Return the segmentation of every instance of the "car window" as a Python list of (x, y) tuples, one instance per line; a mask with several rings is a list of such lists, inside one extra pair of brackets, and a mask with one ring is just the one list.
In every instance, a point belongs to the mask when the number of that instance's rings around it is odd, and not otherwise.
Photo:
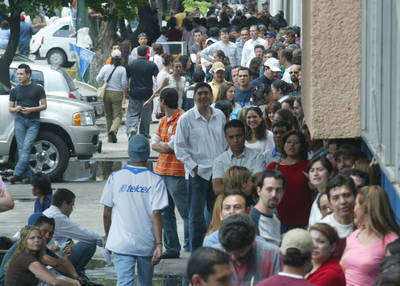
[(16, 69), (14, 68), (10, 68), (10, 72), (9, 70), (10, 76), (10, 81), (12, 81), (16, 83), (18, 82), (16, 74)]
[(74, 82), (70, 75), (65, 70), (58, 68), (60, 69), (57, 69), (63, 76), (65, 79), (67, 83), (70, 90), (73, 91), (77, 89), (77, 88), (74, 83)]
[(69, 37), (75, 33), (73, 31), (69, 29), (69, 25), (64, 25), (53, 34), (54, 37)]
[[(31, 81), (37, 84), (44, 86), (44, 77), (42, 71), (32, 70)], [(10, 68), (10, 81), (17, 83), (18, 83), (17, 74), (17, 69), (15, 68)]]

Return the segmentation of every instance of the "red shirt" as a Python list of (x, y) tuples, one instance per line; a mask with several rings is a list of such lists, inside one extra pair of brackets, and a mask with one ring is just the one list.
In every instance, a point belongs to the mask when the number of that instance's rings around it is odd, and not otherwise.
[(279, 163), (273, 162), (268, 165), (266, 169), (277, 169), (286, 177), (286, 187), (281, 201), (277, 209), (278, 210), (279, 218), (282, 223), (294, 225), (306, 225), (308, 224), (312, 201), (311, 193), (308, 187), (308, 178), (306, 177), (308, 161), (306, 160), (302, 160), (292, 165), (282, 165)]
[(338, 262), (335, 258), (331, 258), (322, 265), (314, 272), (307, 277), (307, 280), (313, 284), (319, 286), (345, 286), (346, 284), (345, 276), (342, 268)]

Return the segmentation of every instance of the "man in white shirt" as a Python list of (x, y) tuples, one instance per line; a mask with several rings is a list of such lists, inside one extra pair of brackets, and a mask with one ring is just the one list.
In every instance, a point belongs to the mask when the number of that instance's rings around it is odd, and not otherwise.
[(283, 75), (282, 76), (282, 80), (290, 84), (292, 83), (290, 72), (292, 65), (292, 51), (288, 49), (285, 49), (281, 52), (280, 57), (280, 63), (284, 66), (285, 70)]
[(245, 127), (242, 121), (234, 119), (227, 123), (224, 128), (225, 137), (228, 143), (229, 149), (221, 154), (214, 160), (213, 167), (213, 184), (214, 192), (217, 196), (224, 191), (224, 186), (223, 181), (224, 175), (228, 168), (234, 166), (240, 166), (248, 168), (253, 176), (265, 170), (266, 169), (265, 160), (265, 155), (254, 149), (251, 149), (245, 146)]
[(210, 62), (213, 58), (213, 54), (219, 50), (222, 50), (227, 57), (229, 58), (230, 64), (232, 67), (240, 64), (240, 60), (237, 49), (236, 44), (229, 41), (229, 30), (226, 28), (222, 28), (220, 32), (221, 32), (221, 40), (216, 42), (213, 44), (202, 50), (200, 54), (202, 58)]
[(135, 277), (135, 265), (138, 264), (137, 286), (143, 286), (152, 285), (153, 266), (159, 262), (162, 254), (162, 226), (161, 211), (168, 206), (168, 197), (166, 187), (162, 178), (147, 168), (147, 161), (150, 154), (150, 144), (143, 135), (135, 135), (130, 139), (128, 149), (130, 160), (126, 167), (111, 174), (104, 188), (100, 203), (104, 205), (103, 221), (107, 240), (106, 248), (114, 253), (114, 261), (119, 285), (132, 285)]
[(330, 180), (327, 185), (326, 190), (327, 194), (333, 213), (327, 216), (319, 222), (328, 224), (336, 229), (340, 238), (344, 239), (350, 235), (354, 230), (353, 224), (354, 216), (354, 207), (357, 191), (354, 184), (353, 180), (350, 178), (342, 175), (338, 175)]
[(259, 200), (252, 210), (251, 215), (256, 226), (258, 236), (259, 235), (268, 241), (273, 243), (279, 247), (281, 240), (281, 224), (279, 219), (276, 214), (276, 209), (280, 202), (283, 196), (283, 192), (286, 184), (286, 180), (283, 174), (276, 170), (266, 170), (257, 177), (257, 193)]
[(57, 245), (63, 250), (71, 244), (73, 239), (79, 242), (72, 244), (72, 252), (68, 258), (74, 266), (77, 272), (80, 276), (84, 276), (84, 271), (86, 266), (93, 256), (96, 250), (96, 245), (102, 247), (104, 246), (104, 239), (100, 235), (93, 231), (86, 229), (77, 223), (72, 221), (69, 217), (72, 213), (75, 201), (75, 195), (71, 190), (59, 188), (53, 195), (52, 205), (42, 213), (44, 215), (55, 220), (55, 229), (53, 238)]
[(254, 49), (256, 45), (261, 45), (265, 47), (267, 45), (267, 41), (263, 39), (258, 37), (258, 29), (257, 25), (254, 25), (250, 27), (250, 34), (251, 38), (245, 43), (243, 48), (241, 60), (241, 66), (249, 67), (250, 62), (255, 56)]
[(190, 247), (192, 252), (201, 246), (207, 227), (204, 215), (204, 209), (207, 202), (207, 210), (211, 219), (211, 215), (215, 198), (212, 188), (212, 181), (211, 183), (213, 161), (218, 156), (226, 149), (226, 142), (223, 129), (226, 121), (225, 116), (222, 111), (210, 106), (212, 99), (212, 90), (209, 84), (202, 82), (195, 85), (194, 96), (195, 106), (182, 115), (178, 122), (175, 138), (175, 146), (174, 150), (177, 158), (184, 163), (186, 176), (188, 178), (189, 212), (189, 227)]

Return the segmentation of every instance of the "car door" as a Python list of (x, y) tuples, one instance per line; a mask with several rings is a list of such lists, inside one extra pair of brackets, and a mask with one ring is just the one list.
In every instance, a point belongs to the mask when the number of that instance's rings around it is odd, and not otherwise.
[(0, 161), (2, 161), (2, 156), (8, 156), (13, 136), (14, 124), (14, 115), (9, 112), (9, 91), (4, 85), (0, 83), (0, 123), (1, 121), (0, 128)]

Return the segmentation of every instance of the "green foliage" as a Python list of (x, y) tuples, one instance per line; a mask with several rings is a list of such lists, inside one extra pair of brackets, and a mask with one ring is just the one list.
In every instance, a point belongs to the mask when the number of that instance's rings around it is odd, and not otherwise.
[(126, 18), (124, 19), (131, 20), (137, 17), (136, 8), (148, 4), (148, 1), (144, 0), (115, 0), (106, 2), (101, 0), (86, 0), (86, 5), (94, 11), (98, 12), (102, 14), (104, 20), (117, 19)]
[(0, 4), (0, 10), (2, 15), (6, 15), (10, 13), (12, 15), (19, 15), (22, 11), (29, 15), (33, 15), (37, 14), (39, 6), (43, 9), (46, 15), (50, 16), (54, 15), (54, 9), (59, 8), (63, 6), (68, 6), (68, 3), (73, 1), (63, 0), (9, 0), (9, 6), (6, 6), (3, 1)]
[(193, 12), (195, 8), (197, 8), (198, 7), (202, 15), (206, 14), (207, 11), (210, 6), (212, 6), (212, 3), (205, 1), (186, 0), (184, 0), (183, 3), (186, 12)]

